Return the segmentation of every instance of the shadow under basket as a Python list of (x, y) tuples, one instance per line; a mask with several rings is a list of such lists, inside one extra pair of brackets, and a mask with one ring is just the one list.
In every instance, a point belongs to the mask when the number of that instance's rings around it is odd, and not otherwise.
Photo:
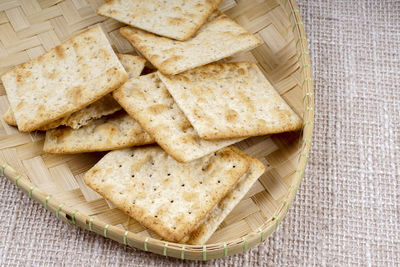
[[(105, 153), (98, 153), (71, 155), (55, 155), (47, 154), (42, 151), (44, 134), (40, 132), (21, 133), (1, 120), (0, 129), (0, 172), (22, 190), (61, 220), (138, 249), (176, 258), (205, 260), (224, 257), (243, 252), (261, 243), (274, 231), (285, 216), (294, 199), (306, 166), (311, 142), (314, 118), (314, 99), (311, 66), (304, 28), (297, 5), (294, 0), (266, 0), (262, 1), (246, 0), (224, 0), (220, 7), (223, 12), (263, 40), (263, 44), (254, 50), (231, 57), (228, 61), (256, 61), (265, 75), (288, 103), (303, 119), (304, 123), (302, 131), (250, 138), (241, 142), (237, 146), (262, 161), (266, 167), (266, 172), (259, 179), (244, 198), (218, 228), (206, 245), (184, 245), (162, 241), (157, 236), (123, 213), (86, 186), (83, 181), (83, 176)], [(50, 0), (34, 0), (22, 2), (18, 1), (12, 2), (5, 6), (7, 16), (0, 16), (0, 33), (11, 38), (0, 38), (0, 74), (19, 64), (36, 57), (89, 27), (100, 24), (108, 36), (115, 50), (120, 53), (136, 53), (132, 46), (119, 35), (119, 28), (124, 25), (117, 21), (96, 15), (98, 1), (85, 1), (81, 2)], [(0, 110), (3, 115), (9, 107), (3, 84), (0, 83)], [(4, 13), (0, 4), (0, 14)]]

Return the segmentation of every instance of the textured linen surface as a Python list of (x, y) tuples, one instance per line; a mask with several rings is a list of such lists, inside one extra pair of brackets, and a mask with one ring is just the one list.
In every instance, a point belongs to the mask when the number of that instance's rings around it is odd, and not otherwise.
[(6, 179), (0, 178), (0, 265), (41, 266), (63, 265), (92, 266), (144, 265), (159, 266), (191, 264), (196, 265), (244, 266), (307, 265), (365, 265), (392, 266), (400, 264), (400, 55), (400, 1), (394, 0), (365, 1), (361, 0), (300, 0), (299, 4), (308, 35), (315, 82), (316, 107), (315, 128), (312, 150), (304, 180), (298, 192), (296, 200), (289, 213), (276, 232), (261, 245), (250, 250), (244, 254), (204, 263), (166, 258), (126, 247), (97, 235), (65, 224), (31, 200)]

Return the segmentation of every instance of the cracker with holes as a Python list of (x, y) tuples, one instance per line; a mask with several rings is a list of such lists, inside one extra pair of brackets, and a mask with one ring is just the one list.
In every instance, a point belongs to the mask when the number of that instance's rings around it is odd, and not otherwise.
[(84, 179), (87, 185), (110, 201), (119, 208), (148, 228), (155, 232), (167, 241), (178, 242), (192, 231), (195, 227), (206, 215), (228, 192), (237, 181), (249, 168), (249, 161), (230, 148), (226, 148), (197, 160), (186, 163), (179, 163), (157, 146), (149, 146), (140, 148), (117, 150), (110, 152), (85, 174)]
[[(74, 129), (78, 129), (94, 120), (114, 113), (121, 110), (121, 106), (117, 103), (111, 95), (106, 95), (106, 96), (82, 109), (79, 110), (66, 117), (59, 119), (37, 129), (44, 131), (56, 128), (60, 126), (66, 126), (70, 127)], [(145, 64), (145, 59), (140, 57), (127, 54), (117, 54), (118, 58), (122, 64), (127, 73), (130, 79), (139, 76), (143, 69)], [(3, 117), (6, 123), (13, 126), (17, 126), (14, 115), (10, 107)]]
[(177, 160), (181, 162), (187, 162), (199, 158), (231, 144), (238, 142), (243, 139), (235, 139), (219, 141), (208, 141), (200, 139), (190, 123), (168, 92), (165, 86), (155, 72), (129, 81), (113, 93), (114, 97), (129, 114), (138, 121), (141, 125), (156, 141), (165, 151)]
[(30, 132), (56, 120), (71, 114), (94, 102), (122, 85), (129, 77), (114, 52), (105, 35), (100, 27), (95, 27), (80, 34), (33, 60), (20, 65), (9, 71), (1, 77), (3, 83), (9, 99), (10, 105), (15, 117), (19, 130), (23, 132)]
[(230, 192), (211, 210), (196, 229), (192, 232), (190, 234), (186, 243), (191, 244), (204, 244), (217, 229), (217, 228), (247, 193), (260, 176), (264, 173), (265, 167), (262, 162), (238, 149), (233, 147), (234, 151), (247, 158), (250, 163), (250, 167), (247, 171), (234, 186)]
[(99, 8), (97, 12), (101, 15), (107, 16), (127, 24), (153, 33), (158, 35), (167, 37), (178, 40), (187, 40), (197, 31), (210, 15), (217, 7), (222, 0), (168, 0), (164, 1), (154, 0), (132, 0), (128, 1), (124, 0), (114, 0), (110, 1), (105, 1)]
[(161, 72), (168, 75), (172, 75), (225, 58), (241, 51), (249, 50), (256, 47), (261, 44), (261, 41), (238, 24), (220, 12), (214, 12), (210, 17), (209, 22), (205, 23), (191, 39), (181, 42), (158, 36), (130, 27), (124, 27), (120, 29), (121, 34), (143, 55)]
[(170, 77), (157, 73), (178, 105), (187, 117), (200, 137), (208, 140), (212, 140), (263, 135), (297, 130), (301, 128), (303, 122), (300, 118), (281, 97), (265, 77), (255, 63), (245, 62), (237, 63), (211, 64), (191, 70), (181, 74)]
[(43, 151), (48, 153), (63, 154), (72, 154), (89, 152), (114, 150), (133, 146), (137, 146), (154, 143), (154, 139), (145, 132), (140, 125), (125, 112), (121, 111), (117, 113), (94, 121), (76, 130), (71, 128), (60, 128), (47, 131), (44, 144)]

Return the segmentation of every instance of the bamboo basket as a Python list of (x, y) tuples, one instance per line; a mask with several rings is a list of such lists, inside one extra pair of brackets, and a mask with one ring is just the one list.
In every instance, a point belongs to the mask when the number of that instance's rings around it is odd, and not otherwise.
[[(185, 245), (165, 242), (117, 209), (113, 205), (91, 190), (83, 183), (82, 176), (105, 154), (99, 153), (61, 156), (46, 154), (42, 151), (44, 134), (39, 132), (27, 134), (21, 133), (1, 120), (0, 129), (0, 159), (1, 173), (23, 191), (62, 220), (132, 247), (159, 254), (184, 259), (205, 260), (224, 257), (243, 252), (265, 240), (277, 227), (286, 214), (294, 199), (305, 170), (311, 143), (314, 117), (314, 99), (311, 68), (306, 38), (298, 7), (294, 0), (226, 0), (221, 4), (220, 9), (251, 32), (256, 34), (265, 42), (261, 46), (249, 52), (234, 56), (231, 60), (248, 60), (257, 62), (266, 76), (289, 104), (304, 120), (303, 131), (251, 138), (241, 142), (237, 146), (261, 160), (267, 167), (266, 173), (259, 179), (245, 197), (225, 220), (206, 245)], [(32, 59), (90, 27), (100, 24), (107, 35), (115, 50), (120, 53), (136, 53), (130, 44), (119, 35), (119, 28), (123, 25), (117, 21), (96, 15), (96, 10), (103, 0), (35, 0), (17, 1), (8, 0), (0, 2), (0, 74), (16, 65)], [(0, 83), (0, 114), (4, 114), (8, 108), (8, 102), (3, 85)]]

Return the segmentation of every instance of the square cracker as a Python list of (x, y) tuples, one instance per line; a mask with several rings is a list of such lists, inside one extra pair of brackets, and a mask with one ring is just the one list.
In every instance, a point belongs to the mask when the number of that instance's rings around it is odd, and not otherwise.
[(141, 125), (156, 141), (165, 151), (177, 160), (181, 162), (187, 162), (201, 157), (227, 146), (242, 140), (243, 139), (235, 139), (219, 141), (208, 141), (200, 139), (198, 135), (186, 117), (176, 104), (166, 88), (155, 72), (128, 81), (120, 88), (113, 93), (114, 97), (129, 114), (138, 121)]
[(213, 208), (196, 228), (188, 237), (189, 237), (186, 243), (191, 244), (205, 244), (207, 241), (223, 221), (247, 193), (260, 176), (265, 172), (265, 165), (257, 159), (236, 148), (233, 148), (235, 152), (247, 158), (250, 163), (250, 166), (246, 173), (242, 176), (229, 193)]
[[(51, 129), (56, 128), (63, 125), (68, 126), (74, 129), (78, 129), (94, 120), (114, 113), (120, 110), (121, 106), (117, 103), (111, 95), (106, 95), (106, 96), (82, 109), (77, 111), (66, 117), (59, 119), (37, 129), (44, 131)], [(127, 73), (130, 78), (138, 77), (142, 71), (144, 67), (146, 61), (144, 58), (127, 54), (117, 54), (118, 58), (122, 64)], [(14, 115), (10, 107), (7, 112), (4, 114), (3, 118), (6, 123), (13, 126), (17, 126)]]
[(159, 35), (182, 41), (189, 39), (204, 23), (213, 11), (215, 10), (222, 0), (169, 0), (165, 1), (153, 0), (132, 0), (128, 1), (124, 0), (110, 0), (104, 2), (99, 8), (97, 12), (101, 15), (107, 16), (127, 24), (144, 30)]
[(174, 76), (167, 77), (159, 73), (161, 79), (176, 102), (193, 126), (201, 138), (210, 140), (253, 136), (270, 134), (301, 129), (302, 121), (281, 97), (265, 77), (255, 63), (245, 62), (238, 63), (211, 64)]
[(117, 113), (94, 121), (76, 130), (69, 128), (60, 128), (47, 131), (43, 150), (48, 153), (63, 154), (69, 154), (102, 151), (106, 151), (154, 143), (154, 139), (145, 132), (140, 125), (125, 112), (122, 111)]
[(33, 131), (51, 122), (68, 115), (94, 102), (122, 85), (127, 80), (128, 75), (112, 49), (105, 35), (100, 27), (95, 27), (76, 36), (33, 60), (20, 65), (9, 71), (1, 77), (10, 102), (19, 130), (23, 132)]
[(209, 19), (210, 21), (204, 24), (192, 38), (183, 42), (177, 41), (162, 37), (130, 27), (124, 27), (120, 29), (121, 34), (160, 71), (165, 74), (172, 75), (209, 63), (213, 62), (232, 55), (238, 52), (252, 49), (261, 44), (261, 41), (238, 24), (220, 12), (214, 12)]
[(190, 233), (194, 228), (206, 215), (228, 192), (240, 177), (247, 171), (249, 164), (246, 158), (236, 153), (230, 148), (226, 148), (197, 160), (186, 163), (177, 162), (158, 146), (151, 146), (140, 148), (130, 148), (110, 152), (85, 174), (84, 179), (86, 184), (136, 220), (168, 241), (177, 242)]

